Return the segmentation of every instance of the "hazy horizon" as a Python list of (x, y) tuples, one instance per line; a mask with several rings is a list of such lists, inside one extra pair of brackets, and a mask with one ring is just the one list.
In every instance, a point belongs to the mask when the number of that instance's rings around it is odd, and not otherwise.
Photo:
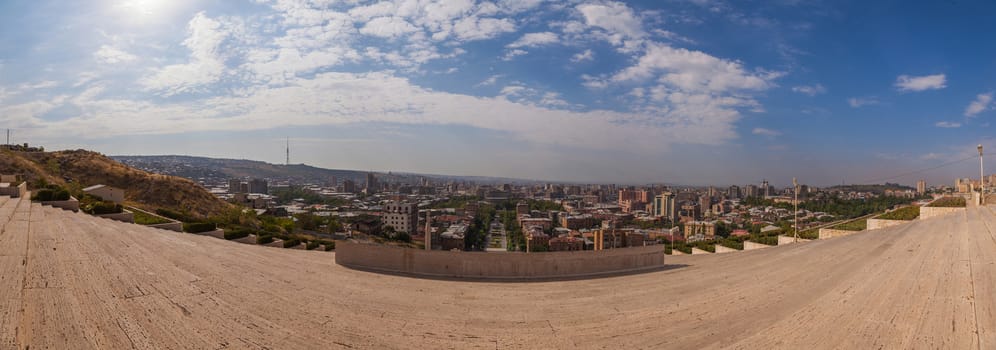
[(584, 183), (754, 184), (764, 179), (781, 188), (793, 179), (816, 186), (872, 182), (951, 184), (956, 177), (979, 178), (976, 143), (996, 152), (996, 143), (988, 134), (993, 111), (996, 47), (983, 44), (996, 27), (986, 16), (996, 8), (991, 2), (944, 3), (783, 1), (743, 3), (717, 0), (615, 1), (307, 1), (283, 0), (204, 4), (188, 0), (107, 0), (78, 3), (39, 1), (0, 4), (0, 130), (11, 128), (14, 143), (30, 142), (51, 149), (90, 149), (107, 154), (179, 154), (284, 163), (286, 137), (291, 139), (291, 162), (329, 168), (530, 179)]

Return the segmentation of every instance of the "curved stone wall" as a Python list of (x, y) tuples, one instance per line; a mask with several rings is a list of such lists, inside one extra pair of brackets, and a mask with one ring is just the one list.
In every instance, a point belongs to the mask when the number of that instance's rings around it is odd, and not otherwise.
[(541, 253), (499, 252), (468, 252), (430, 251), (372, 244), (364, 244), (345, 241), (336, 241), (335, 260), (337, 264), (357, 269), (431, 277), (519, 280), (582, 277), (635, 272), (656, 269), (664, 266), (664, 245), (592, 251), (551, 252)]

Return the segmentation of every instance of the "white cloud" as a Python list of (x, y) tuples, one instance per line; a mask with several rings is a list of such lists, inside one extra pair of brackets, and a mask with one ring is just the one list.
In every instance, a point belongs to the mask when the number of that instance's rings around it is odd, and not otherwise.
[(617, 45), (622, 43), (624, 39), (631, 38), (639, 38), (644, 36), (644, 32), (642, 26), (642, 22), (634, 12), (627, 6), (623, 3), (617, 2), (607, 2), (603, 4), (584, 4), (577, 6), (577, 10), (581, 13), (584, 18), (587, 25), (604, 29), (609, 33), (608, 40)]
[(722, 59), (697, 51), (693, 51), (681, 48), (675, 48), (662, 44), (650, 44), (645, 54), (639, 58), (638, 63), (615, 74), (611, 79), (616, 82), (643, 80), (656, 77), (659, 82), (682, 90), (710, 92), (722, 92), (740, 90), (764, 90), (774, 86), (772, 80), (780, 76), (780, 73), (764, 72), (749, 72), (744, 69), (741, 63)]
[(398, 17), (377, 17), (368, 22), (359, 30), (362, 34), (386, 38), (395, 38), (412, 33), (418, 30), (417, 28), (402, 18)]
[(941, 128), (957, 128), (961, 126), (961, 123), (955, 122), (942, 121), (935, 123), (935, 126)]
[(853, 97), (848, 99), (847, 98), (847, 102), (851, 107), (856, 108), (869, 105), (875, 105), (880, 102), (874, 97)]
[(825, 93), (827, 89), (820, 84), (813, 85), (807, 85), (791, 87), (793, 92), (801, 93), (806, 95), (813, 96)]
[(107, 45), (102, 45), (100, 49), (94, 53), (94, 57), (99, 61), (103, 63), (112, 64), (125, 63), (135, 61), (138, 57), (134, 55), (114, 47)]
[(768, 137), (773, 137), (780, 136), (781, 132), (774, 130), (763, 128), (757, 127), (752, 130), (752, 134)]
[(475, 16), (471, 16), (459, 20), (454, 23), (452, 29), (454, 34), (459, 40), (468, 41), (488, 39), (495, 37), (501, 34), (515, 31), (516, 27), (513, 21), (508, 19), (486, 18), (480, 18)]
[(221, 79), (226, 67), (218, 49), (229, 34), (218, 20), (209, 18), (202, 12), (194, 16), (188, 24), (188, 36), (183, 43), (191, 52), (187, 63), (166, 66), (156, 70), (153, 74), (142, 79), (140, 83), (150, 90), (158, 91), (167, 96), (183, 93), (198, 91), (202, 86), (216, 82)]
[(507, 61), (512, 60), (514, 57), (521, 56), (529, 53), (527, 51), (519, 49), (512, 49), (514, 50), (509, 50), (502, 58), (502, 60)]
[(505, 76), (502, 74), (497, 74), (489, 77), (483, 81), (475, 85), (476, 87), (487, 86), (491, 86), (496, 84), (497, 80)]
[(538, 32), (536, 33), (527, 33), (517, 40), (507, 45), (506, 47), (511, 48), (536, 47), (558, 42), (559, 38), (556, 33), (548, 32)]
[(994, 92), (988, 92), (990, 93), (978, 94), (975, 100), (970, 103), (966, 108), (964, 115), (968, 117), (973, 117), (982, 112), (986, 110), (991, 108), (991, 104), (993, 99)]
[(594, 60), (594, 54), (592, 50), (590, 49), (586, 49), (586, 50), (580, 53), (574, 55), (571, 59), (572, 62), (577, 62), (590, 61)]
[(937, 75), (918, 76), (900, 75), (895, 82), (894, 86), (901, 91), (920, 91), (936, 89), (941, 89), (946, 87), (946, 78), (945, 74), (935, 74)]

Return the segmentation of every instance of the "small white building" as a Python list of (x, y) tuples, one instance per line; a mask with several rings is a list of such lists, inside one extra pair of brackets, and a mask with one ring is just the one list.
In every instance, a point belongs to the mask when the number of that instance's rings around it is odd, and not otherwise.
[(125, 194), (124, 190), (110, 186), (104, 185), (95, 185), (83, 189), (84, 193), (92, 195), (106, 201), (110, 201), (119, 204), (124, 204)]

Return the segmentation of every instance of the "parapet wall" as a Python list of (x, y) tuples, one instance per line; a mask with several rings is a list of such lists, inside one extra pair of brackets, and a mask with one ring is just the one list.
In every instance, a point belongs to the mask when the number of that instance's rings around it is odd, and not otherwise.
[(850, 235), (861, 232), (863, 231), (843, 230), (838, 229), (820, 228), (819, 231), (819, 239), (827, 239), (836, 237), (840, 237)]
[(371, 244), (364, 244), (346, 241), (336, 241), (335, 260), (337, 264), (357, 269), (431, 277), (441, 277), (510, 280), (520, 280), (594, 276), (610, 274), (636, 272), (664, 267), (665, 246), (661, 245), (593, 251), (550, 252), (538, 253), (503, 252), (466, 252), (432, 251)]
[(759, 249), (771, 247), (772, 246), (764, 244), (748, 241), (744, 241), (744, 251)]
[(884, 228), (894, 226), (901, 224), (912, 222), (911, 220), (898, 220), (876, 219), (867, 219), (867, 230), (872, 230)]
[(967, 208), (961, 207), (937, 207), (921, 206), (919, 219), (926, 219), (937, 216), (958, 212), (965, 212)]

